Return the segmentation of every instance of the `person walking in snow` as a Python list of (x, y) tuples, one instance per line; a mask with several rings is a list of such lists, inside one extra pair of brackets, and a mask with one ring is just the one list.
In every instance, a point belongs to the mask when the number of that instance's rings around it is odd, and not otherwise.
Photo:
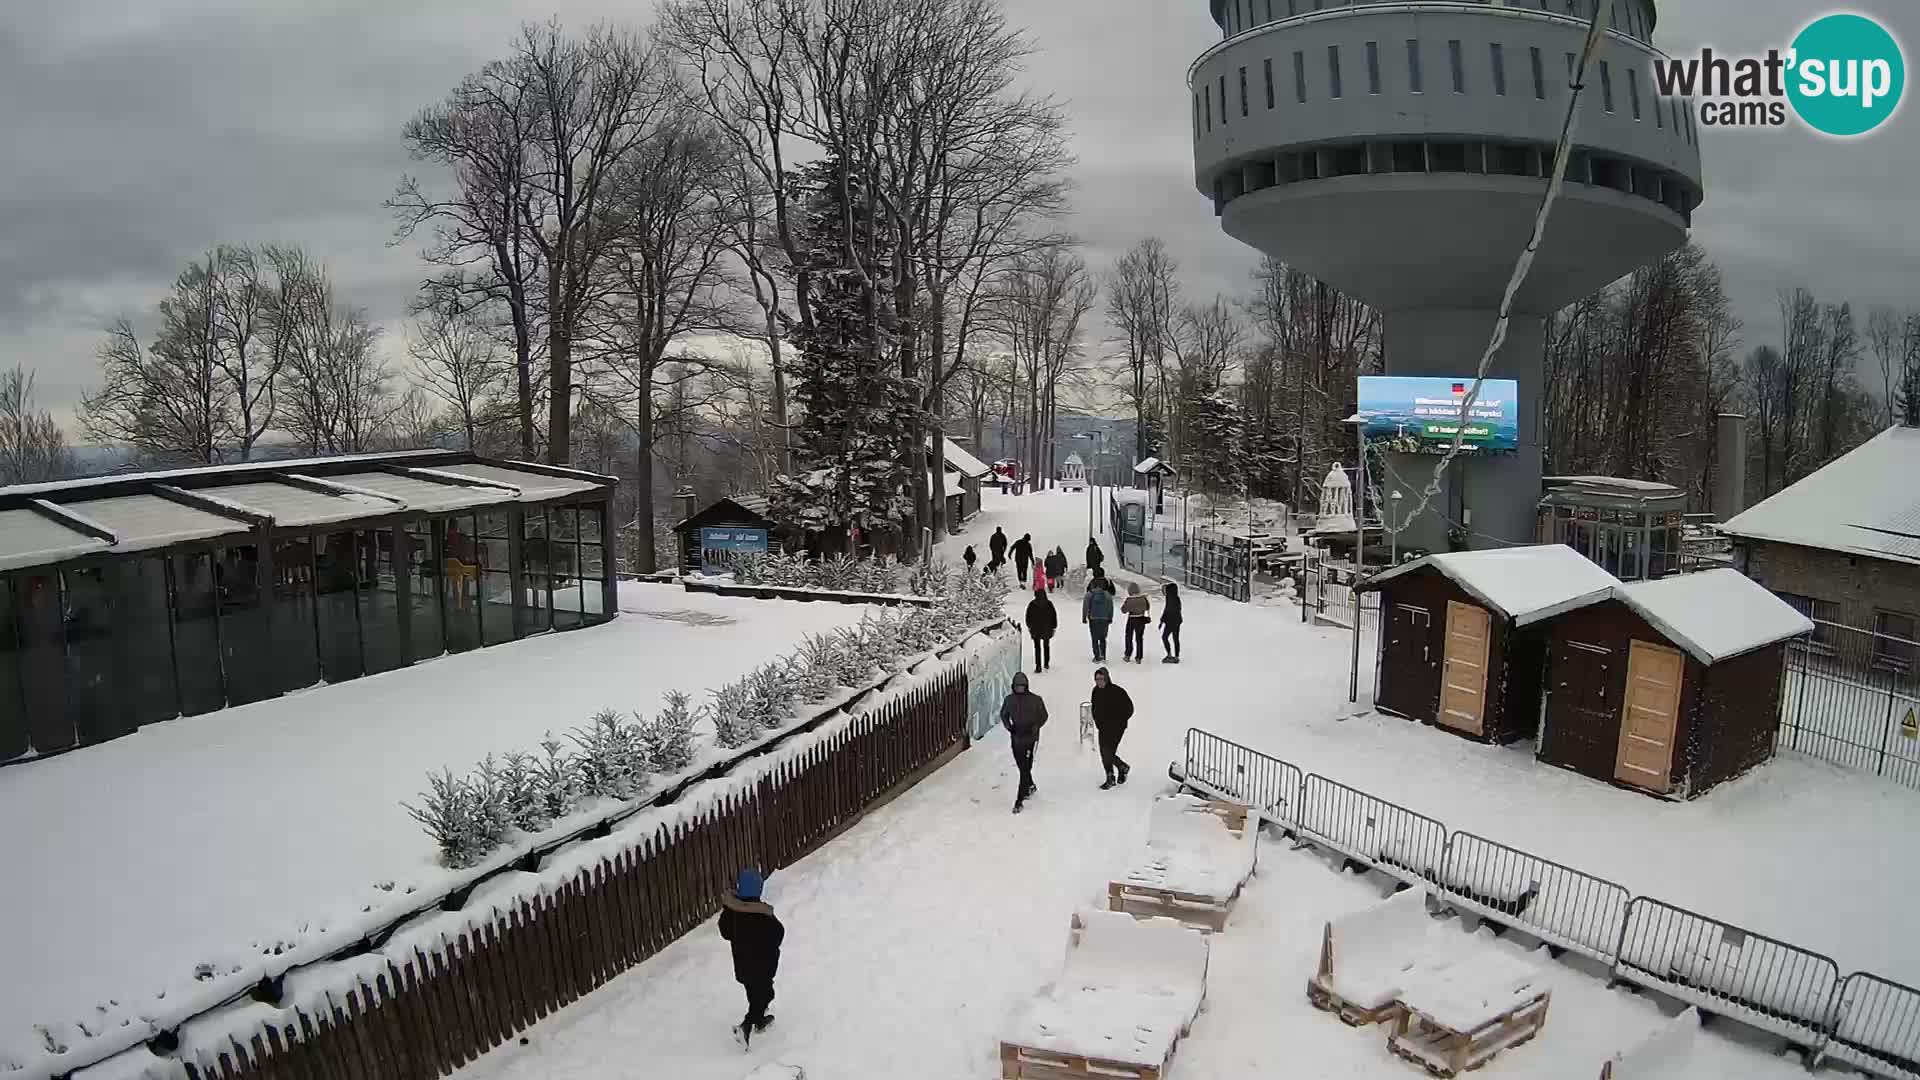
[(1044, 672), (1050, 665), (1051, 657), (1050, 642), (1057, 629), (1058, 621), (1057, 611), (1044, 589), (1037, 588), (1026, 610), (1026, 627), (1034, 643), (1035, 673)]
[(1034, 581), (1034, 589), (1036, 593), (1043, 594), (1049, 591), (1051, 583), (1046, 570), (1042, 562), (1036, 562), (1033, 567)]
[(1094, 661), (1101, 664), (1105, 661), (1109, 628), (1114, 615), (1114, 595), (1107, 580), (1096, 571), (1089, 583), (1083, 601), (1083, 623), (1089, 626)]
[(974, 569), (977, 561), (977, 555), (973, 546), (967, 545), (963, 552), (962, 558), (969, 572)]
[(1064, 549), (1058, 547), (1047, 556), (1045, 569), (1049, 582), (1050, 591), (1056, 591), (1064, 579), (1069, 567), (1068, 559), (1064, 553)]
[(737, 1041), (748, 1047), (753, 1035), (765, 1031), (775, 1018), (766, 1011), (774, 997), (774, 985), (785, 928), (772, 909), (762, 898), (764, 879), (756, 869), (746, 868), (740, 872), (734, 893), (723, 898), (723, 909), (718, 920), (719, 933), (730, 943), (735, 977), (746, 991), (747, 1011), (741, 1023), (733, 1029)]
[(1150, 600), (1141, 590), (1137, 583), (1130, 583), (1128, 587), (1129, 595), (1120, 607), (1126, 618), (1124, 633), (1124, 661), (1139, 663), (1144, 661), (1144, 636), (1146, 628), (1151, 621)]
[(989, 573), (995, 571), (1005, 564), (1005, 558), (1008, 545), (1008, 541), (1001, 527), (997, 527), (989, 540), (989, 546), (991, 558), (987, 568)]
[(1020, 585), (1024, 587), (1027, 581), (1028, 567), (1033, 561), (1033, 552), (1030, 534), (1025, 534), (1011, 545), (1011, 552), (1015, 563), (1017, 578)]
[(1164, 656), (1163, 663), (1179, 664), (1180, 648), (1180, 630), (1183, 619), (1182, 603), (1176, 582), (1167, 582), (1164, 587), (1164, 600), (1160, 621)]
[(1101, 791), (1126, 782), (1131, 767), (1117, 755), (1117, 750), (1135, 708), (1126, 690), (1112, 682), (1107, 668), (1099, 667), (1094, 674), (1094, 686), (1090, 698), (1090, 710), (1097, 734), (1105, 778)]
[(1090, 537), (1085, 556), (1086, 564), (1091, 575), (1097, 576), (1102, 572), (1104, 561), (1104, 553), (1098, 544), (1097, 539)]
[(1000, 714), (1001, 723), (1009, 733), (1011, 747), (1019, 778), (1013, 813), (1020, 813), (1026, 799), (1038, 790), (1032, 779), (1032, 766), (1040, 731), (1049, 717), (1043, 699), (1031, 692), (1027, 675), (1021, 672), (1015, 674), (1012, 681), (1012, 692), (1004, 699)]

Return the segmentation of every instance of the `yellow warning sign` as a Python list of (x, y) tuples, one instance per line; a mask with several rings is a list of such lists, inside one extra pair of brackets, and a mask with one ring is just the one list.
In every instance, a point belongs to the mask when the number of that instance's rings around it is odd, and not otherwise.
[(1909, 707), (1902, 721), (1902, 733), (1904, 737), (1911, 739), (1920, 738), (1920, 718), (1916, 718), (1916, 711), (1915, 707)]

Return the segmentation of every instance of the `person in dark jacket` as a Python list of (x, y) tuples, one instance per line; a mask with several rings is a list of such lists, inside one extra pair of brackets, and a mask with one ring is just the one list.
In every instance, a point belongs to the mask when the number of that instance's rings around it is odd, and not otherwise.
[(734, 894), (723, 898), (723, 909), (718, 920), (718, 930), (731, 946), (735, 978), (746, 989), (747, 1011), (741, 1023), (733, 1029), (737, 1040), (747, 1046), (754, 1034), (764, 1031), (775, 1019), (766, 1010), (775, 996), (773, 986), (785, 929), (770, 905), (761, 900), (764, 880), (757, 870), (748, 868), (741, 871)]
[(1057, 591), (1065, 577), (1069, 566), (1068, 560), (1064, 553), (1063, 548), (1057, 548), (1047, 556), (1045, 569), (1049, 580), (1049, 591)]
[(1164, 599), (1160, 621), (1164, 656), (1163, 663), (1179, 663), (1180, 647), (1180, 630), (1183, 619), (1182, 603), (1176, 582), (1166, 582), (1164, 589)]
[(1089, 581), (1083, 601), (1083, 623), (1089, 626), (1094, 661), (1099, 664), (1105, 662), (1108, 634), (1114, 615), (1115, 598), (1110, 583), (1096, 571), (1095, 576)]
[(1096, 539), (1090, 537), (1085, 556), (1087, 566), (1092, 574), (1097, 575), (1102, 571), (1104, 560), (1104, 554)]
[(1118, 756), (1117, 749), (1135, 709), (1130, 697), (1123, 688), (1113, 683), (1106, 667), (1099, 667), (1094, 674), (1094, 688), (1091, 693), (1090, 710), (1098, 736), (1100, 753), (1106, 776), (1101, 791), (1125, 783), (1130, 769), (1129, 765)]
[(989, 547), (991, 558), (987, 568), (989, 572), (995, 571), (1005, 564), (1005, 558), (1008, 546), (1008, 541), (1001, 527), (997, 527), (989, 540)]
[(1019, 814), (1026, 799), (1037, 790), (1032, 778), (1032, 766), (1040, 731), (1048, 719), (1046, 706), (1039, 696), (1031, 692), (1027, 675), (1023, 672), (1013, 675), (1012, 692), (1004, 699), (1000, 714), (1001, 723), (1009, 733), (1011, 747), (1019, 777), (1019, 781), (1013, 811)]
[(1034, 669), (1036, 673), (1045, 671), (1050, 665), (1051, 655), (1050, 642), (1057, 629), (1058, 621), (1057, 611), (1045, 591), (1036, 591), (1026, 610), (1026, 626), (1034, 644)]
[(962, 559), (969, 571), (973, 570), (977, 561), (977, 555), (973, 546), (969, 545), (964, 548)]
[(1018, 582), (1023, 586), (1026, 584), (1029, 566), (1033, 560), (1032, 544), (1030, 534), (1024, 534), (1021, 538), (1012, 544), (1011, 551), (1014, 560)]

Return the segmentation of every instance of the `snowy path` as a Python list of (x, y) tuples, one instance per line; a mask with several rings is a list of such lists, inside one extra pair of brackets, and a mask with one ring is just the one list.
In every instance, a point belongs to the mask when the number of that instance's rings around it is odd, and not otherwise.
[[(1667, 884), (1641, 873), (1630, 884), (1671, 894), (1673, 883), (1722, 901), (1821, 852), (1779, 850), (1763, 869), (1741, 876), (1687, 848), (1710, 836), (1723, 848), (1735, 834), (1762, 836), (1773, 796), (1738, 788), (1695, 807), (1669, 807), (1538, 765), (1523, 752), (1483, 748), (1402, 723), (1372, 718), (1345, 721), (1347, 638), (1301, 627), (1290, 611), (1188, 598), (1187, 665), (1110, 666), (1140, 707), (1121, 753), (1136, 767), (1128, 786), (1103, 793), (1095, 753), (1077, 744), (1074, 717), (1093, 670), (1074, 609), (1063, 609), (1054, 669), (1034, 680), (1056, 719), (1043, 738), (1035, 768), (1039, 792), (1024, 815), (1010, 816), (1013, 766), (998, 733), (816, 854), (770, 880), (767, 895), (789, 926), (773, 1027), (745, 1060), (725, 1034), (744, 1006), (722, 941), (705, 927), (528, 1033), (529, 1046), (504, 1049), (465, 1071), (473, 1080), (612, 1080), (639, 1068), (688, 1080), (733, 1080), (759, 1061), (788, 1061), (824, 1078), (997, 1076), (996, 1037), (1011, 1009), (1057, 972), (1072, 910), (1102, 905), (1106, 882), (1143, 843), (1147, 810), (1189, 725), (1195, 723), (1448, 818), (1513, 839), (1574, 862), (1653, 842)], [(1306, 1006), (1303, 991), (1323, 920), (1378, 896), (1372, 883), (1337, 873), (1317, 857), (1268, 842), (1254, 886), (1215, 953), (1208, 1008), (1176, 1058), (1175, 1077), (1286, 1075), (1311, 1060), (1316, 1078), (1417, 1076), (1384, 1051), (1382, 1033), (1354, 1031)], [(1652, 1003), (1556, 964), (1554, 1012), (1541, 1039), (1491, 1064), (1483, 1075), (1544, 1080), (1597, 1074), (1600, 1061), (1650, 1030), (1660, 1017)], [(1064, 544), (1076, 563), (1085, 544), (1085, 497), (988, 495), (989, 512), (942, 550), (985, 544), (997, 519), (1043, 548)], [(1716, 1035), (1704, 1040), (1695, 1071), (1700, 1080), (1785, 1080), (1794, 1067)], [(1748, 906), (1806, 936), (1879, 940), (1878, 930), (1804, 919), (1807, 902), (1764, 895)], [(1786, 762), (1774, 784), (1819, 785), (1801, 762)], [(1881, 875), (1912, 874), (1911, 857), (1881, 865)], [(1545, 814), (1562, 804), (1583, 823)], [(1511, 820), (1524, 807), (1540, 822)]]
[(0, 855), (8, 883), (0, 894), (0, 1061), (11, 1045), (34, 1050), (33, 1024), (83, 1022), (95, 1031), (150, 1010), (155, 993), (193, 984), (196, 964), (226, 972), (280, 943), (305, 942), (384, 906), (412, 907), (406, 892), (445, 880), (430, 843), (399, 803), (416, 798), (430, 769), (466, 770), (485, 753), (534, 748), (545, 731), (566, 732), (603, 707), (655, 711), (666, 689), (701, 693), (796, 645), (803, 635), (856, 622), (867, 609), (859, 606), (732, 599), (628, 582), (621, 591), (622, 616), (610, 624), (486, 649), (288, 697), (160, 724), (115, 742), (0, 771)]

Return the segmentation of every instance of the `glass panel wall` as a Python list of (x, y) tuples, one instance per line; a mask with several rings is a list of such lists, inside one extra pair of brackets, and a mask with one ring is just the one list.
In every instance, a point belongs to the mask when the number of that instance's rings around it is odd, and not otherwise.
[(227, 677), (229, 705), (239, 705), (275, 696), (280, 690), (273, 668), (271, 629), (261, 583), (263, 573), (257, 544), (235, 544), (222, 547), (216, 563), (219, 589), (223, 666)]
[(496, 511), (479, 515), (475, 546), (478, 557), (477, 597), (481, 613), (482, 639), (485, 644), (492, 645), (512, 640), (514, 636), (513, 595), (509, 556), (510, 542), (508, 513)]
[(30, 748), (30, 738), (24, 706), (21, 699), (19, 679), (19, 639), (15, 629), (11, 579), (0, 578), (0, 762), (24, 754)]
[(193, 715), (223, 708), (225, 703), (215, 582), (211, 552), (185, 552), (175, 554), (171, 560), (175, 657), (175, 668), (183, 713)]
[(479, 589), (479, 543), (476, 538), (477, 522), (473, 516), (467, 515), (446, 520), (442, 535), (443, 567), (447, 597), (446, 609), (446, 644), (449, 651), (462, 652), (477, 648), (481, 641), (480, 630), (481, 608)]
[(318, 653), (314, 542), (310, 534), (276, 537), (273, 544), (274, 599), (271, 615), (271, 637), (274, 656), (274, 677), (276, 689), (283, 693), (312, 687), (321, 680)]
[(364, 673), (356, 589), (359, 576), (356, 566), (355, 534), (350, 530), (319, 533), (315, 535), (315, 584), (318, 612), (319, 656), (323, 678), (330, 683), (356, 678)]
[(556, 549), (557, 543), (551, 539), (546, 512), (540, 507), (530, 507), (522, 513), (521, 576), (522, 599), (520, 631), (523, 637), (552, 629), (552, 605), (551, 584), (555, 561), (560, 556)]
[(51, 572), (18, 575), (13, 580), (13, 603), (23, 704), (34, 749), (42, 753), (68, 748), (75, 744), (75, 730), (69, 714), (65, 677), (64, 639), (58, 576)]
[(370, 674), (396, 669), (409, 663), (408, 645), (402, 621), (400, 575), (395, 566), (395, 536), (392, 528), (362, 530), (355, 535), (357, 551), (359, 614), (363, 637), (366, 672)]
[(614, 571), (614, 566), (601, 542), (603, 537), (603, 519), (606, 503), (578, 506), (579, 555), (578, 564), (582, 587), (582, 611), (590, 622), (610, 614), (604, 611), (604, 583)]
[(407, 546), (405, 573), (407, 577), (406, 599), (409, 606), (409, 645), (412, 659), (417, 661), (439, 656), (446, 651), (446, 613), (443, 609), (445, 574), (444, 533), (426, 518), (407, 522), (402, 528)]
[(553, 549), (553, 561), (550, 573), (552, 584), (554, 628), (561, 630), (574, 628), (582, 624), (583, 586), (580, 555), (579, 508), (572, 506), (547, 507), (546, 513)]
[(66, 676), (72, 718), (78, 740), (83, 744), (98, 742), (128, 733), (134, 726), (121, 715), (114, 679), (117, 663), (110, 589), (105, 565), (71, 567), (61, 572), (66, 644)]
[(122, 560), (112, 565), (115, 628), (123, 664), (120, 691), (132, 725), (143, 726), (175, 718), (180, 712), (174, 669), (172, 633), (169, 616), (165, 558), (153, 557)]

